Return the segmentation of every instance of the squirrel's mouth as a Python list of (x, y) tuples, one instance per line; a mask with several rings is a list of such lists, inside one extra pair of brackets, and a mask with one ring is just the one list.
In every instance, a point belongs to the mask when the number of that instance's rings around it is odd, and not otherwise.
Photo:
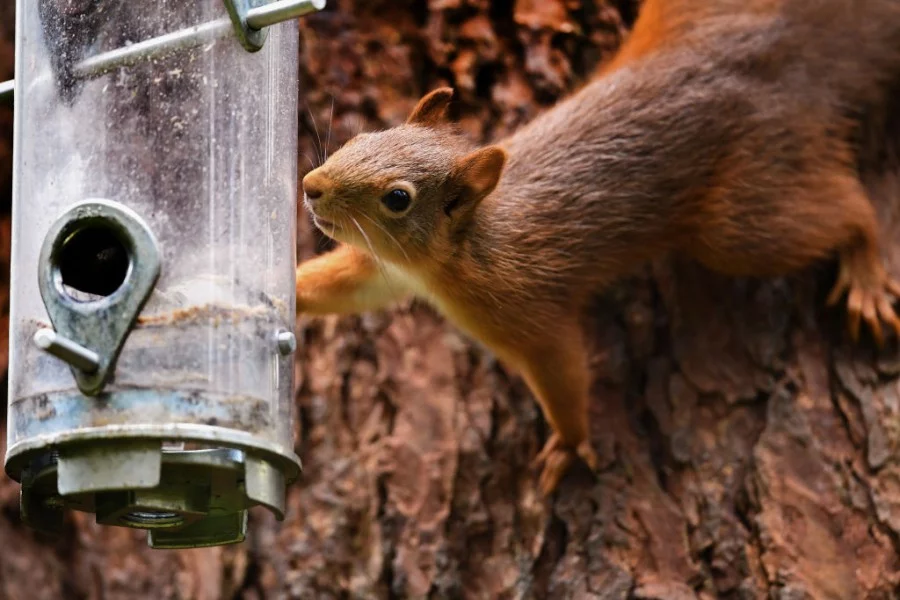
[(313, 214), (313, 220), (315, 225), (324, 233), (328, 234), (341, 229), (339, 225), (332, 221), (327, 220), (317, 215)]

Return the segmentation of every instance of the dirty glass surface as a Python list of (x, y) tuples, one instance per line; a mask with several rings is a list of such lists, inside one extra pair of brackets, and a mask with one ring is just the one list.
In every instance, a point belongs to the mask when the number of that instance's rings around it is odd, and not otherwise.
[[(221, 0), (132, 2), (117, 0), (19, 0), (18, 20), (13, 265), (11, 292), (10, 446), (35, 433), (111, 425), (142, 426), (179, 422), (238, 429), (290, 448), (292, 359), (277, 352), (277, 332), (293, 330), (295, 245), (297, 26), (293, 21), (270, 27), (268, 41), (259, 53), (246, 52), (232, 34), (85, 80), (77, 75), (79, 60), (182, 29), (228, 17)], [(146, 221), (160, 244), (162, 274), (121, 354), (103, 401), (81, 397), (68, 365), (38, 349), (30, 340), (38, 328), (50, 326), (38, 289), (38, 257), (48, 229), (73, 203), (98, 198), (124, 203)], [(75, 281), (66, 291), (79, 301), (91, 301), (117, 287)], [(71, 259), (101, 279), (109, 265), (93, 255)], [(34, 414), (43, 414), (43, 421), (35, 425)]]

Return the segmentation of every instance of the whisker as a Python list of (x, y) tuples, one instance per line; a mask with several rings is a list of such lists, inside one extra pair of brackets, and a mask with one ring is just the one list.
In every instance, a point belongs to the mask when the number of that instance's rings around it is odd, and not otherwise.
[(329, 124), (328, 131), (326, 137), (326, 141), (324, 149), (324, 161), (327, 161), (330, 144), (330, 139), (331, 133), (333, 126), (334, 108), (335, 104), (335, 99), (332, 95), (331, 109), (329, 119)]
[(310, 166), (311, 170), (315, 170), (315, 166), (312, 160), (309, 156), (304, 153), (300, 152), (300, 156), (306, 159)]
[(369, 248), (374, 259), (378, 262), (379, 258), (368, 236), (357, 220), (353, 216), (349, 216), (349, 217), (359, 231), (363, 237), (366, 243)]
[(361, 213), (360, 217), (361, 216), (365, 218), (378, 228), (396, 244), (398, 248), (403, 254), (407, 261), (409, 261), (410, 257), (403, 247), (399, 242), (387, 229), (372, 218), (366, 215)]
[(317, 254), (321, 253), (329, 243), (329, 239), (325, 233), (321, 231), (318, 227), (313, 224), (313, 233), (318, 239), (315, 250)]
[(393, 286), (382, 261), (375, 251), (369, 237), (356, 219), (352, 216), (348, 215), (356, 227), (362, 235), (371, 252), (374, 261), (386, 283), (390, 291), (392, 296), (396, 296)]
[(307, 111), (310, 116), (313, 125), (317, 140), (318, 145), (317, 150), (317, 159), (320, 160), (320, 164), (325, 161), (321, 159), (321, 153), (322, 149), (321, 138), (318, 130), (316, 121), (312, 111), (309, 105), (307, 103)]

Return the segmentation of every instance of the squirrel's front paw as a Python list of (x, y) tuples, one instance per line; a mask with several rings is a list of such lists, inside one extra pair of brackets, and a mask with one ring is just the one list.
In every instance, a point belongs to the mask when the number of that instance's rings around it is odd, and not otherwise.
[(298, 283), (295, 288), (296, 308), (296, 312), (299, 314), (306, 312), (305, 307), (306, 302), (301, 291), (301, 287)]
[(533, 466), (542, 469), (539, 482), (539, 488), (544, 495), (548, 496), (552, 494), (577, 457), (581, 458), (594, 473), (599, 469), (599, 461), (596, 454), (591, 445), (589, 440), (584, 440), (575, 447), (565, 445), (558, 434), (554, 432), (534, 461)]
[(316, 279), (316, 275), (315, 271), (311, 272), (305, 265), (299, 265), (295, 272), (295, 279), (296, 309), (298, 313), (303, 313), (308, 311), (310, 300), (310, 293), (319, 283)]

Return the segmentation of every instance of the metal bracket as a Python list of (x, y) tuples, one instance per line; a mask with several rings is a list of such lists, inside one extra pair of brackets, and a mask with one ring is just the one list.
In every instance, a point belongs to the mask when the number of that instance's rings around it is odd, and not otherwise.
[(255, 52), (261, 49), (265, 43), (268, 34), (266, 29), (255, 29), (249, 26), (247, 22), (247, 16), (250, 9), (265, 3), (265, 0), (223, 0), (227, 9), (239, 41), (244, 48), (250, 52)]
[[(98, 395), (111, 376), (120, 351), (144, 304), (151, 294), (160, 273), (160, 256), (156, 239), (146, 224), (135, 212), (121, 204), (106, 200), (90, 200), (77, 204), (56, 221), (48, 233), (41, 250), (39, 265), (39, 288), (54, 331), (40, 330), (35, 335), (35, 343), (44, 350), (69, 363), (79, 388), (85, 395)], [(76, 301), (64, 288), (60, 264), (67, 244), (78, 232), (97, 227), (107, 229), (124, 245), (129, 257), (129, 267), (123, 283), (109, 296), (86, 302)]]
[(272, 3), (265, 0), (224, 0), (238, 38), (243, 47), (250, 52), (256, 52), (262, 48), (267, 38), (266, 28), (271, 25), (303, 16), (309, 13), (320, 10), (325, 7), (326, 0), (278, 0)]
[[(261, 0), (223, 0), (231, 20), (223, 18), (129, 45), (122, 48), (85, 58), (72, 66), (72, 73), (77, 77), (87, 79), (101, 76), (115, 69), (158, 57), (179, 48), (192, 48), (225, 37), (234, 31), (245, 49), (251, 52), (261, 50), (266, 38), (266, 27), (322, 10), (326, 5), (327, 0), (279, 0), (272, 2)], [(0, 82), (0, 100), (11, 99), (14, 94), (15, 80)]]

